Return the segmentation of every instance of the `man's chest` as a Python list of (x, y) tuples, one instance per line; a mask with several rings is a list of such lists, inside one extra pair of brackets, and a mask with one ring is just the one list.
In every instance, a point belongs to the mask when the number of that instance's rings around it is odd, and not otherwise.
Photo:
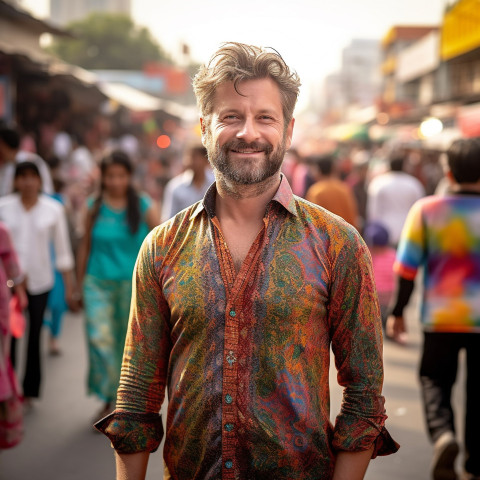
[(234, 320), (236, 326), (245, 327), (261, 324), (265, 330), (284, 329), (284, 333), (303, 330), (302, 324), (307, 325), (312, 319), (325, 320), (328, 308), (329, 280), (330, 274), (326, 262), (318, 258), (318, 253), (300, 244), (292, 246), (289, 241), (279, 236), (272, 245), (269, 240), (260, 250), (251, 247), (245, 252), (245, 245), (240, 251), (245, 256), (240, 270), (236, 273), (233, 267), (233, 258), (227, 245), (208, 240), (186, 246), (167, 262), (160, 279), (163, 293), (168, 305), (173, 337), (182, 334), (192, 338), (214, 325), (216, 329), (223, 330), (228, 322)]

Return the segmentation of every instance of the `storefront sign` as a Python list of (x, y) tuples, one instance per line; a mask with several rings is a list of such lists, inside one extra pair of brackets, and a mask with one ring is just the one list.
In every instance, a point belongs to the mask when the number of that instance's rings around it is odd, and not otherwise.
[(437, 69), (440, 63), (439, 52), (439, 32), (433, 31), (404, 50), (398, 56), (398, 60), (396, 74), (397, 79), (401, 82), (407, 82), (420, 77)]
[(445, 14), (442, 27), (441, 46), (441, 55), (443, 60), (449, 60), (463, 54), (480, 47), (480, 12), (477, 0), (460, 0)]

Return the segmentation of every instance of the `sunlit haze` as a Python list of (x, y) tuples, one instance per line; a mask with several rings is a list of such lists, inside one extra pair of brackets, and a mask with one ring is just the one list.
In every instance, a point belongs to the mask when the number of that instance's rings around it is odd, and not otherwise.
[[(448, 0), (340, 0), (334, 2), (325, 0), (277, 0), (273, 2), (266, 0), (243, 0), (239, 2), (226, 2), (222, 0), (195, 2), (188, 0), (132, 0), (134, 18), (137, 23), (148, 27), (164, 48), (179, 60), (182, 42), (189, 45), (192, 58), (200, 62), (205, 62), (223, 41), (235, 41), (273, 47), (280, 52), (288, 64), (298, 72), (303, 84), (301, 101), (307, 97), (312, 86), (318, 86), (325, 76), (339, 68), (342, 49), (354, 38), (381, 38), (394, 24), (439, 24)], [(23, 5), (42, 17), (48, 16), (48, 0), (24, 0)]]

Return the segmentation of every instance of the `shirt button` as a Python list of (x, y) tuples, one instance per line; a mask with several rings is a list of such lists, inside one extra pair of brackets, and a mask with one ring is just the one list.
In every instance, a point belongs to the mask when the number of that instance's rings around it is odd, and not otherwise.
[(231, 317), (235, 317), (236, 315), (236, 314), (235, 310), (231, 310), (229, 313), (229, 314)]
[(233, 461), (229, 460), (228, 459), (225, 463), (225, 467), (228, 469), (234, 468), (233, 467)]
[(231, 404), (233, 400), (232, 396), (229, 394), (228, 393), (225, 397), (225, 401), (227, 404)]
[(230, 432), (234, 429), (234, 425), (232, 423), (228, 423), (224, 425), (226, 426), (224, 427), (226, 431)]

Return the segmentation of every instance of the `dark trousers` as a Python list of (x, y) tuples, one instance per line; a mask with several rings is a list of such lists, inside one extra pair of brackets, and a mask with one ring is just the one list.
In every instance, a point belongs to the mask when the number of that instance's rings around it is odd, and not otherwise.
[[(41, 378), (40, 336), (49, 292), (33, 295), (27, 292), (28, 300), (28, 312), (27, 321), (28, 329), (27, 350), (25, 372), (23, 383), (23, 393), (25, 397), (30, 397), (37, 398), (39, 393)], [(14, 368), (16, 364), (16, 340), (12, 338), (11, 355), (11, 360)]]
[(465, 434), (465, 471), (480, 476), (480, 333), (432, 333), (426, 332), (424, 336), (424, 346), (420, 369), (420, 377), (427, 427), (433, 443), (446, 431), (455, 431), (454, 420), (454, 414), (451, 403), (451, 392), (456, 379), (457, 372), (459, 351), (465, 348), (467, 359), (466, 401)]

